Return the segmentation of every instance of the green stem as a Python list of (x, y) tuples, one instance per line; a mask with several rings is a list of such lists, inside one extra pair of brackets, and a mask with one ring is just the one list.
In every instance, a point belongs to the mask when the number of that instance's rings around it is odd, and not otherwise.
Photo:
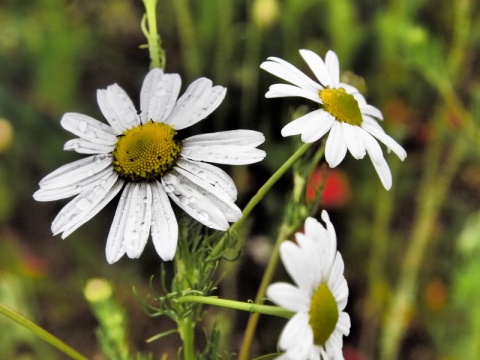
[(56, 348), (73, 359), (80, 360), (88, 360), (88, 359), (56, 337), (31, 321), (8, 307), (0, 303), (0, 313), (14, 321), (20, 325), (26, 328), (34, 333), (38, 337)]
[(278, 306), (262, 305), (231, 300), (218, 298), (214, 297), (208, 297), (191, 295), (187, 295), (175, 300), (179, 303), (195, 303), (211, 305), (226, 308), (250, 312), (255, 313), (275, 316), (287, 318), (291, 318), (294, 313), (290, 311)]
[(225, 241), (227, 240), (230, 233), (234, 234), (238, 227), (239, 228), (249, 215), (250, 213), (263, 198), (271, 188), (285, 173), (312, 145), (311, 143), (305, 143), (276, 171), (258, 191), (252, 198), (243, 210), (242, 217), (235, 223), (229, 229), (213, 249), (207, 261), (217, 258), (220, 256), (223, 250)]
[[(150, 68), (160, 68), (165, 69), (165, 65), (166, 61), (165, 57), (165, 53), (161, 46), (161, 40), (157, 28), (156, 10), (157, 0), (143, 0), (146, 11), (146, 16), (142, 21), (142, 29), (147, 39), (148, 43), (149, 53), (151, 61)], [(148, 30), (145, 22), (145, 20), (148, 24)]]
[[(273, 251), (267, 267), (264, 274), (258, 291), (256, 296), (255, 303), (260, 302), (266, 294), (266, 290), (271, 281), (278, 263), (280, 246), (283, 241), (290, 236), (293, 231), (290, 227), (284, 224), (281, 228), (277, 237)], [(259, 319), (261, 313), (253, 313), (249, 318), (240, 350), (238, 360), (247, 360), (249, 356), (251, 346)]]
[(180, 335), (182, 339), (183, 345), (184, 360), (195, 360), (194, 334), (194, 329), (195, 325), (191, 317), (188, 317), (179, 322), (178, 326)]

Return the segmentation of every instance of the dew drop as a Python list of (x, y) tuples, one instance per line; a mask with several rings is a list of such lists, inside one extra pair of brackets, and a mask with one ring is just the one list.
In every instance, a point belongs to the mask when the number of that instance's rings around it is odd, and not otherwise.
[(183, 196), (183, 197), (180, 198), (181, 203), (185, 205), (188, 205), (189, 203), (189, 199)]
[(88, 208), (92, 203), (92, 201), (86, 198), (82, 198), (77, 202), (76, 206), (78, 209), (82, 211)]
[(78, 124), (78, 130), (83, 133), (88, 127), (88, 125), (86, 121), (79, 121)]
[(205, 210), (204, 212), (203, 210), (198, 212), (198, 220), (202, 222), (205, 221), (207, 221), (209, 219), (209, 215)]

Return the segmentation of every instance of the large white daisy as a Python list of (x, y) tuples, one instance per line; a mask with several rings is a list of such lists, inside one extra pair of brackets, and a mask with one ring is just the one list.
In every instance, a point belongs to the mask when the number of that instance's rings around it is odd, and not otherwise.
[(311, 100), (319, 104), (320, 108), (309, 113), (287, 124), (282, 130), (282, 136), (288, 136), (301, 134), (302, 141), (306, 143), (317, 141), (330, 131), (326, 144), (325, 154), (326, 160), (331, 168), (337, 167), (344, 158), (348, 149), (354, 158), (362, 159), (367, 152), (386, 190), (391, 189), (392, 181), (391, 173), (377, 140), (381, 141), (403, 161), (406, 157), (406, 152), (399, 144), (384, 132), (376, 119), (383, 120), (381, 111), (369, 104), (356, 88), (350, 85), (340, 82), (340, 72), (338, 56), (332, 51), (327, 51), (325, 63), (315, 52), (307, 50), (300, 50), (301, 55), (319, 81), (314, 81), (294, 66), (284, 60), (274, 57), (270, 57), (259, 67), (293, 84), (273, 84), (266, 94), (266, 98), (297, 96)]
[(153, 69), (145, 77), (140, 96), (140, 115), (123, 89), (115, 84), (97, 92), (97, 98), (100, 109), (110, 126), (88, 116), (76, 113), (66, 113), (61, 120), (62, 127), (80, 137), (66, 142), (64, 149), (92, 155), (59, 168), (40, 181), (40, 189), (33, 195), (37, 201), (48, 201), (77, 196), (63, 208), (52, 223), (52, 231), (64, 238), (93, 217), (123, 189), (107, 240), (106, 256), (109, 263), (117, 262), (125, 253), (131, 258), (138, 258), (142, 253), (150, 234), (157, 252), (163, 260), (173, 260), (178, 240), (178, 225), (170, 200), (196, 220), (211, 228), (226, 231), (230, 222), (236, 222), (241, 216), (241, 211), (235, 204), (237, 190), (231, 178), (222, 169), (204, 162), (237, 165), (257, 162), (265, 158), (265, 152), (255, 148), (264, 142), (264, 136), (259, 132), (247, 130), (226, 131), (192, 136), (182, 140), (178, 138), (177, 131), (188, 127), (205, 118), (221, 104), (227, 90), (220, 86), (213, 86), (209, 79), (201, 78), (193, 82), (179, 99), (181, 80), (179, 74), (165, 74), (159, 69)]
[(343, 343), (342, 337), (348, 335), (350, 330), (350, 316), (344, 311), (348, 297), (348, 288), (346, 280), (343, 275), (344, 269), (343, 259), (337, 249), (335, 229), (329, 219), (327, 212), (323, 210), (321, 217), (326, 224), (326, 228), (314, 218), (307, 218), (305, 222), (304, 233), (295, 233), (296, 243), (291, 241), (285, 241), (281, 244), (280, 253), (282, 261), (288, 273), (294, 281), (297, 286), (281, 282), (270, 285), (267, 290), (267, 296), (276, 304), (296, 313), (288, 322), (280, 335), (279, 344), (279, 349), (286, 352), (278, 358), (284, 360), (320, 360), (343, 359), (342, 351)]

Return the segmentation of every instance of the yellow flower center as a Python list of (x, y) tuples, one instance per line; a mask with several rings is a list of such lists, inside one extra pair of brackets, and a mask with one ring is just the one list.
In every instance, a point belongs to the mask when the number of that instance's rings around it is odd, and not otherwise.
[(354, 97), (346, 92), (345, 89), (341, 88), (335, 89), (326, 88), (319, 91), (319, 96), (323, 103), (323, 108), (341, 122), (345, 122), (351, 125), (357, 126), (361, 126), (363, 120), (358, 103)]
[(322, 283), (313, 295), (309, 311), (309, 323), (313, 331), (314, 337), (314, 343), (319, 346), (323, 346), (334, 331), (338, 322), (339, 314), (337, 303), (332, 293), (326, 283)]
[(134, 181), (149, 181), (160, 177), (172, 169), (181, 152), (181, 141), (175, 139), (176, 131), (170, 126), (166, 124), (153, 122), (151, 122), (131, 128), (125, 131), (119, 136), (113, 152), (113, 163), (115, 171), (123, 178)]

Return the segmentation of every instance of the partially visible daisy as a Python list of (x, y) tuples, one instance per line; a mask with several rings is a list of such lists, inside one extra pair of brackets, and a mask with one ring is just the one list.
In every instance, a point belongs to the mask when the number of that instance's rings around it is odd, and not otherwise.
[(296, 313), (288, 322), (281, 333), (278, 346), (281, 350), (286, 352), (278, 358), (284, 360), (319, 360), (342, 359), (343, 336), (348, 336), (350, 329), (350, 316), (344, 311), (348, 297), (348, 288), (346, 280), (343, 274), (344, 270), (343, 259), (337, 250), (336, 236), (335, 231), (326, 211), (322, 211), (321, 217), (326, 224), (326, 228), (314, 218), (307, 218), (305, 222), (305, 233), (295, 233), (296, 243), (291, 241), (284, 241), (280, 248), (280, 255), (284, 266), (297, 286), (281, 282), (270, 285), (267, 290), (267, 297), (280, 306)]
[(163, 260), (173, 260), (178, 240), (178, 225), (170, 200), (196, 220), (211, 228), (224, 231), (241, 217), (241, 211), (235, 204), (237, 190), (231, 178), (222, 170), (205, 162), (234, 165), (255, 163), (265, 158), (265, 152), (255, 148), (265, 141), (262, 133), (248, 130), (237, 130), (197, 135), (181, 140), (178, 136), (177, 131), (191, 126), (205, 118), (221, 104), (227, 90), (220, 86), (213, 86), (209, 79), (201, 78), (193, 82), (179, 99), (181, 80), (179, 74), (165, 74), (159, 69), (152, 69), (145, 78), (140, 95), (140, 116), (124, 90), (115, 84), (97, 92), (98, 104), (109, 125), (88, 116), (76, 113), (66, 113), (61, 120), (62, 127), (80, 137), (66, 142), (64, 149), (93, 155), (65, 165), (40, 180), (40, 189), (33, 195), (37, 201), (48, 201), (77, 196), (63, 208), (52, 223), (52, 232), (66, 237), (94, 216), (123, 189), (107, 240), (106, 255), (108, 263), (114, 263), (126, 253), (129, 258), (138, 258), (142, 253), (150, 234), (157, 252)]
[(301, 134), (302, 141), (306, 143), (314, 142), (318, 140), (330, 131), (326, 144), (325, 154), (326, 160), (331, 168), (337, 167), (344, 158), (348, 149), (354, 158), (361, 159), (368, 153), (382, 183), (387, 190), (391, 188), (392, 182), (391, 173), (377, 140), (381, 141), (403, 161), (406, 157), (406, 152), (399, 144), (384, 132), (376, 119), (383, 120), (381, 111), (369, 104), (356, 88), (350, 85), (340, 82), (340, 75), (339, 60), (333, 51), (327, 51), (325, 63), (315, 52), (307, 50), (300, 50), (301, 55), (319, 81), (314, 81), (294, 66), (283, 60), (275, 57), (271, 57), (261, 64), (261, 68), (293, 84), (273, 84), (266, 94), (267, 98), (297, 96), (311, 100), (319, 104), (320, 108), (309, 113), (291, 122), (284, 127), (281, 132), (284, 137)]

